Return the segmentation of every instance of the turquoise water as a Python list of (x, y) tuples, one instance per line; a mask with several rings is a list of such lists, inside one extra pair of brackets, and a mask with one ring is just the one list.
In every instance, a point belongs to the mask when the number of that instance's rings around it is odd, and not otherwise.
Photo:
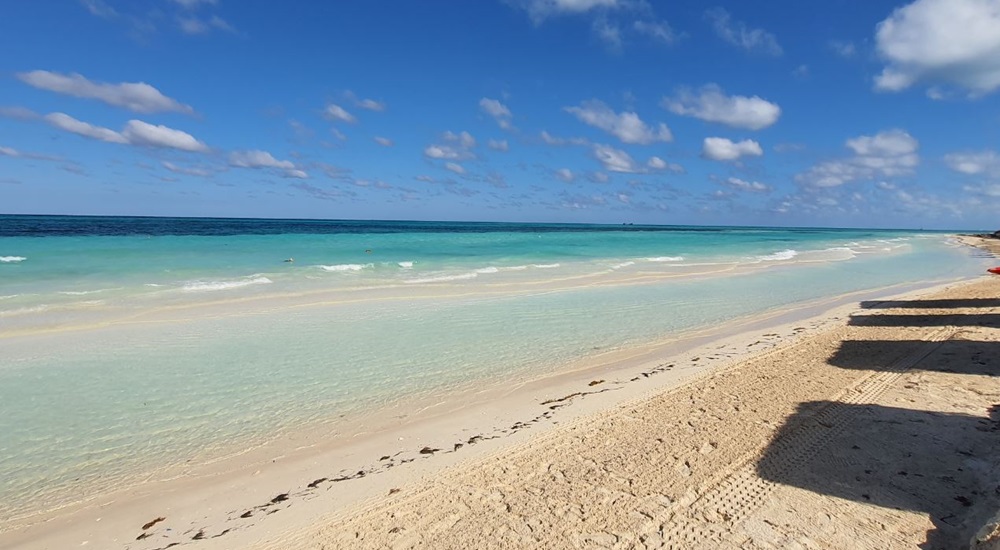
[(375, 222), (8, 217), (0, 220), (0, 517), (18, 517), (142, 479), (163, 475), (178, 465), (210, 461), (314, 425), (320, 426), (406, 400), (555, 372), (600, 352), (649, 344), (695, 329), (839, 294), (906, 283), (944, 281), (979, 274), (983, 264), (944, 234), (882, 231)]

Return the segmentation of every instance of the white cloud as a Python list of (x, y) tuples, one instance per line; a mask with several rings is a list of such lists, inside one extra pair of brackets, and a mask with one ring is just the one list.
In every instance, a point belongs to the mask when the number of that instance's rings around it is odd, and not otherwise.
[(229, 32), (236, 32), (235, 28), (227, 22), (218, 16), (213, 16), (208, 19), (202, 19), (195, 16), (178, 17), (178, 25), (182, 32), (190, 35), (205, 34), (211, 31), (213, 28)]
[(457, 159), (464, 158), (463, 154), (452, 146), (432, 144), (425, 148), (424, 155), (433, 159)]
[(621, 29), (617, 23), (609, 22), (605, 17), (601, 17), (594, 20), (592, 27), (594, 33), (605, 45), (608, 49), (614, 52), (620, 52), (623, 47), (623, 41), (621, 35)]
[(611, 172), (630, 173), (637, 173), (643, 171), (627, 152), (605, 145), (594, 145), (592, 152), (595, 159), (602, 163), (604, 169)]
[(476, 140), (469, 132), (465, 131), (456, 134), (456, 133), (447, 130), (443, 135), (444, 140), (453, 143), (457, 143), (460, 148), (465, 149), (470, 149), (476, 146)]
[(952, 84), (967, 89), (975, 95), (990, 93), (1000, 86), (1000, 0), (918, 0), (893, 11), (889, 17), (878, 24), (876, 34), (876, 49), (887, 65), (875, 80), (875, 89), (885, 91), (900, 91), (922, 81)]
[(154, 125), (134, 119), (127, 122), (125, 126), (121, 132), (83, 122), (63, 113), (50, 113), (41, 118), (56, 128), (86, 137), (112, 143), (125, 144), (148, 147), (169, 148), (193, 152), (207, 152), (209, 148), (188, 133), (161, 125)]
[(994, 174), (1000, 174), (1000, 155), (995, 151), (987, 150), (979, 152), (955, 153), (945, 155), (944, 159), (946, 163), (952, 170), (969, 175)]
[(717, 35), (724, 40), (747, 51), (758, 51), (767, 55), (780, 56), (783, 52), (774, 35), (762, 29), (749, 28), (744, 22), (732, 20), (731, 14), (725, 9), (719, 7), (707, 11), (706, 16), (711, 22)]
[(710, 160), (725, 161), (729, 161), (736, 160), (743, 156), (759, 156), (763, 155), (763, 151), (758, 142), (749, 139), (738, 142), (734, 142), (726, 138), (714, 137), (704, 138), (702, 155)]
[(567, 168), (562, 168), (555, 171), (555, 176), (560, 180), (564, 182), (569, 183), (574, 182), (575, 176), (571, 170)]
[(682, 89), (673, 98), (664, 98), (661, 105), (675, 114), (697, 118), (704, 121), (720, 123), (733, 127), (757, 130), (773, 125), (780, 118), (781, 110), (779, 106), (758, 96), (748, 97), (735, 95), (727, 96), (720, 87), (714, 84), (708, 84), (695, 93), (687, 89)]
[(540, 136), (543, 142), (549, 145), (561, 146), (564, 145), (589, 145), (589, 141), (585, 138), (580, 137), (566, 138), (557, 137), (550, 134), (544, 130), (540, 132)]
[(537, 24), (552, 16), (568, 14), (579, 14), (598, 9), (611, 9), (619, 7), (626, 3), (625, 0), (512, 0), (512, 4), (527, 11), (532, 20)]
[(661, 122), (655, 130), (644, 123), (635, 112), (617, 113), (601, 101), (591, 100), (583, 103), (578, 107), (565, 107), (566, 111), (576, 116), (580, 121), (603, 130), (615, 136), (624, 143), (637, 144), (648, 144), (658, 141), (668, 142), (673, 140), (672, 132)]
[(16, 74), (20, 80), (33, 87), (80, 98), (95, 99), (111, 105), (142, 113), (169, 112), (193, 113), (194, 109), (164, 95), (154, 87), (143, 82), (133, 83), (126, 82), (115, 84), (91, 81), (79, 74), (74, 73), (68, 75), (41, 70)]
[(474, 158), (475, 155), (472, 150), (476, 145), (476, 141), (474, 137), (466, 131), (459, 133), (448, 131), (442, 135), (444, 144), (434, 144), (427, 146), (424, 150), (424, 156), (432, 159), (453, 160)]
[(466, 171), (462, 165), (452, 162), (447, 162), (444, 166), (447, 170), (460, 175), (465, 175)]
[(829, 43), (829, 47), (838, 55), (845, 58), (850, 58), (856, 55), (857, 49), (854, 43), (850, 41), (831, 40)]
[(10, 147), (0, 146), (0, 156), (6, 156), (14, 158), (19, 158), (35, 160), (60, 161), (66, 160), (60, 157), (39, 153), (28, 152), (15, 149)]
[(377, 101), (372, 99), (366, 99), (368, 98), (357, 101), (355, 104), (360, 108), (371, 111), (380, 112), (384, 111), (386, 107), (384, 102)]
[(78, 120), (64, 113), (51, 113), (44, 116), (43, 119), (53, 126), (68, 132), (74, 133), (82, 136), (111, 143), (127, 144), (127, 139), (120, 133), (110, 129), (93, 125)]
[(213, 173), (209, 170), (201, 168), (192, 168), (179, 166), (171, 162), (166, 161), (162, 161), (162, 166), (172, 172), (187, 175), (203, 177), (209, 176)]
[(389, 147), (393, 146), (394, 142), (390, 139), (385, 137), (377, 136), (373, 138), (376, 143), (384, 147)]
[(0, 107), (0, 116), (20, 120), (33, 120), (39, 118), (38, 114), (31, 110), (20, 106), (13, 106), (11, 107)]
[(846, 141), (846, 146), (858, 155), (871, 157), (880, 156), (896, 156), (914, 153), (918, 146), (918, 142), (907, 133), (900, 130), (891, 130), (886, 132), (882, 132), (873, 136), (861, 136)]
[(129, 144), (141, 146), (171, 148), (194, 152), (206, 152), (208, 147), (188, 133), (161, 125), (154, 125), (138, 120), (129, 120), (121, 134)]
[(331, 103), (326, 106), (323, 114), (330, 120), (352, 123), (356, 122), (356, 118), (342, 107), (335, 104)]
[(807, 171), (796, 176), (796, 181), (814, 187), (834, 187), (855, 181), (897, 177), (911, 174), (920, 161), (917, 152), (920, 143), (904, 131), (896, 129), (881, 132), (873, 136), (862, 136), (847, 140), (844, 145), (854, 153), (853, 157), (819, 163)]
[(730, 177), (722, 183), (732, 188), (743, 191), (765, 193), (771, 191), (771, 187), (765, 184), (755, 181), (749, 181), (734, 177)]
[(285, 176), (300, 179), (304, 179), (308, 178), (308, 174), (303, 171), (290, 161), (276, 159), (270, 152), (259, 150), (248, 150), (244, 151), (234, 151), (229, 154), (229, 164), (233, 166), (254, 169), (276, 169), (282, 172)]
[(639, 33), (666, 44), (672, 44), (677, 41), (678, 37), (671, 27), (664, 21), (659, 22), (638, 20), (633, 23), (634, 30)]
[(499, 126), (503, 129), (511, 129), (511, 120), (513, 116), (509, 108), (498, 100), (484, 97), (479, 102), (480, 109), (487, 114), (494, 118)]
[(509, 150), (509, 145), (507, 140), (496, 140), (490, 139), (488, 142), (488, 147), (491, 149), (505, 152)]
[(173, 0), (174, 2), (187, 9), (195, 9), (204, 4), (207, 5), (217, 5), (219, 0)]
[(118, 16), (118, 12), (102, 0), (81, 0), (81, 2), (88, 11), (93, 15), (107, 19), (113, 18)]
[(683, 173), (684, 169), (681, 165), (668, 162), (661, 158), (656, 156), (652, 156), (647, 161), (646, 166), (653, 170), (664, 170), (676, 173)]

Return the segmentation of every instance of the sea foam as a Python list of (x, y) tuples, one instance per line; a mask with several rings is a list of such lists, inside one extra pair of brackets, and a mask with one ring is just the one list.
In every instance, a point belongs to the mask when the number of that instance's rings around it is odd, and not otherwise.
[(0, 263), (17, 263), (25, 261), (28, 258), (21, 256), (0, 256)]
[(762, 261), (783, 261), (792, 259), (798, 255), (798, 251), (791, 249), (787, 249), (771, 254), (757, 257), (757, 260)]
[(195, 281), (184, 285), (182, 289), (186, 291), (207, 291), (226, 290), (260, 284), (269, 284), (274, 281), (262, 275), (255, 275), (237, 280), (219, 281)]
[(653, 262), (677, 262), (685, 260), (682, 256), (663, 256), (661, 257), (649, 257), (645, 258), (646, 261)]
[(364, 269), (375, 267), (370, 263), (368, 264), (348, 264), (326, 265), (321, 265), (317, 266), (325, 271), (332, 272), (353, 272), (360, 271)]
[(406, 280), (405, 282), (411, 284), (442, 282), (473, 279), (477, 277), (479, 273), (473, 272), (453, 275), (444, 275), (440, 276)]

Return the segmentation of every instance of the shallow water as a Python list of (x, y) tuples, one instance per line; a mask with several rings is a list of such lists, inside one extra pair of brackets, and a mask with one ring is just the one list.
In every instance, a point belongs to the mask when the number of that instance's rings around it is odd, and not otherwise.
[(163, 475), (176, 465), (209, 461), (313, 425), (322, 425), (404, 400), (449, 393), (459, 387), (527, 379), (550, 373), (602, 352), (661, 341), (683, 332), (843, 293), (907, 283), (944, 281), (979, 274), (983, 264), (944, 234), (848, 230), (806, 230), (378, 222), (0, 217), (0, 516), (21, 516), (136, 480)]

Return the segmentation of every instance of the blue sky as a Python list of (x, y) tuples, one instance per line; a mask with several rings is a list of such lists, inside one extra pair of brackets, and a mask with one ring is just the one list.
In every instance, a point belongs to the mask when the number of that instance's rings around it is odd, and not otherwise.
[(22, 213), (472, 220), (996, 229), (1000, 208), (1000, 0), (824, 1), (779, 0), (728, 2), (617, 0), (527, 0), (322, 2), (246, 0), (56, 0), (9, 3), (0, 10), (0, 40), (8, 54), (0, 58), (0, 213)]

